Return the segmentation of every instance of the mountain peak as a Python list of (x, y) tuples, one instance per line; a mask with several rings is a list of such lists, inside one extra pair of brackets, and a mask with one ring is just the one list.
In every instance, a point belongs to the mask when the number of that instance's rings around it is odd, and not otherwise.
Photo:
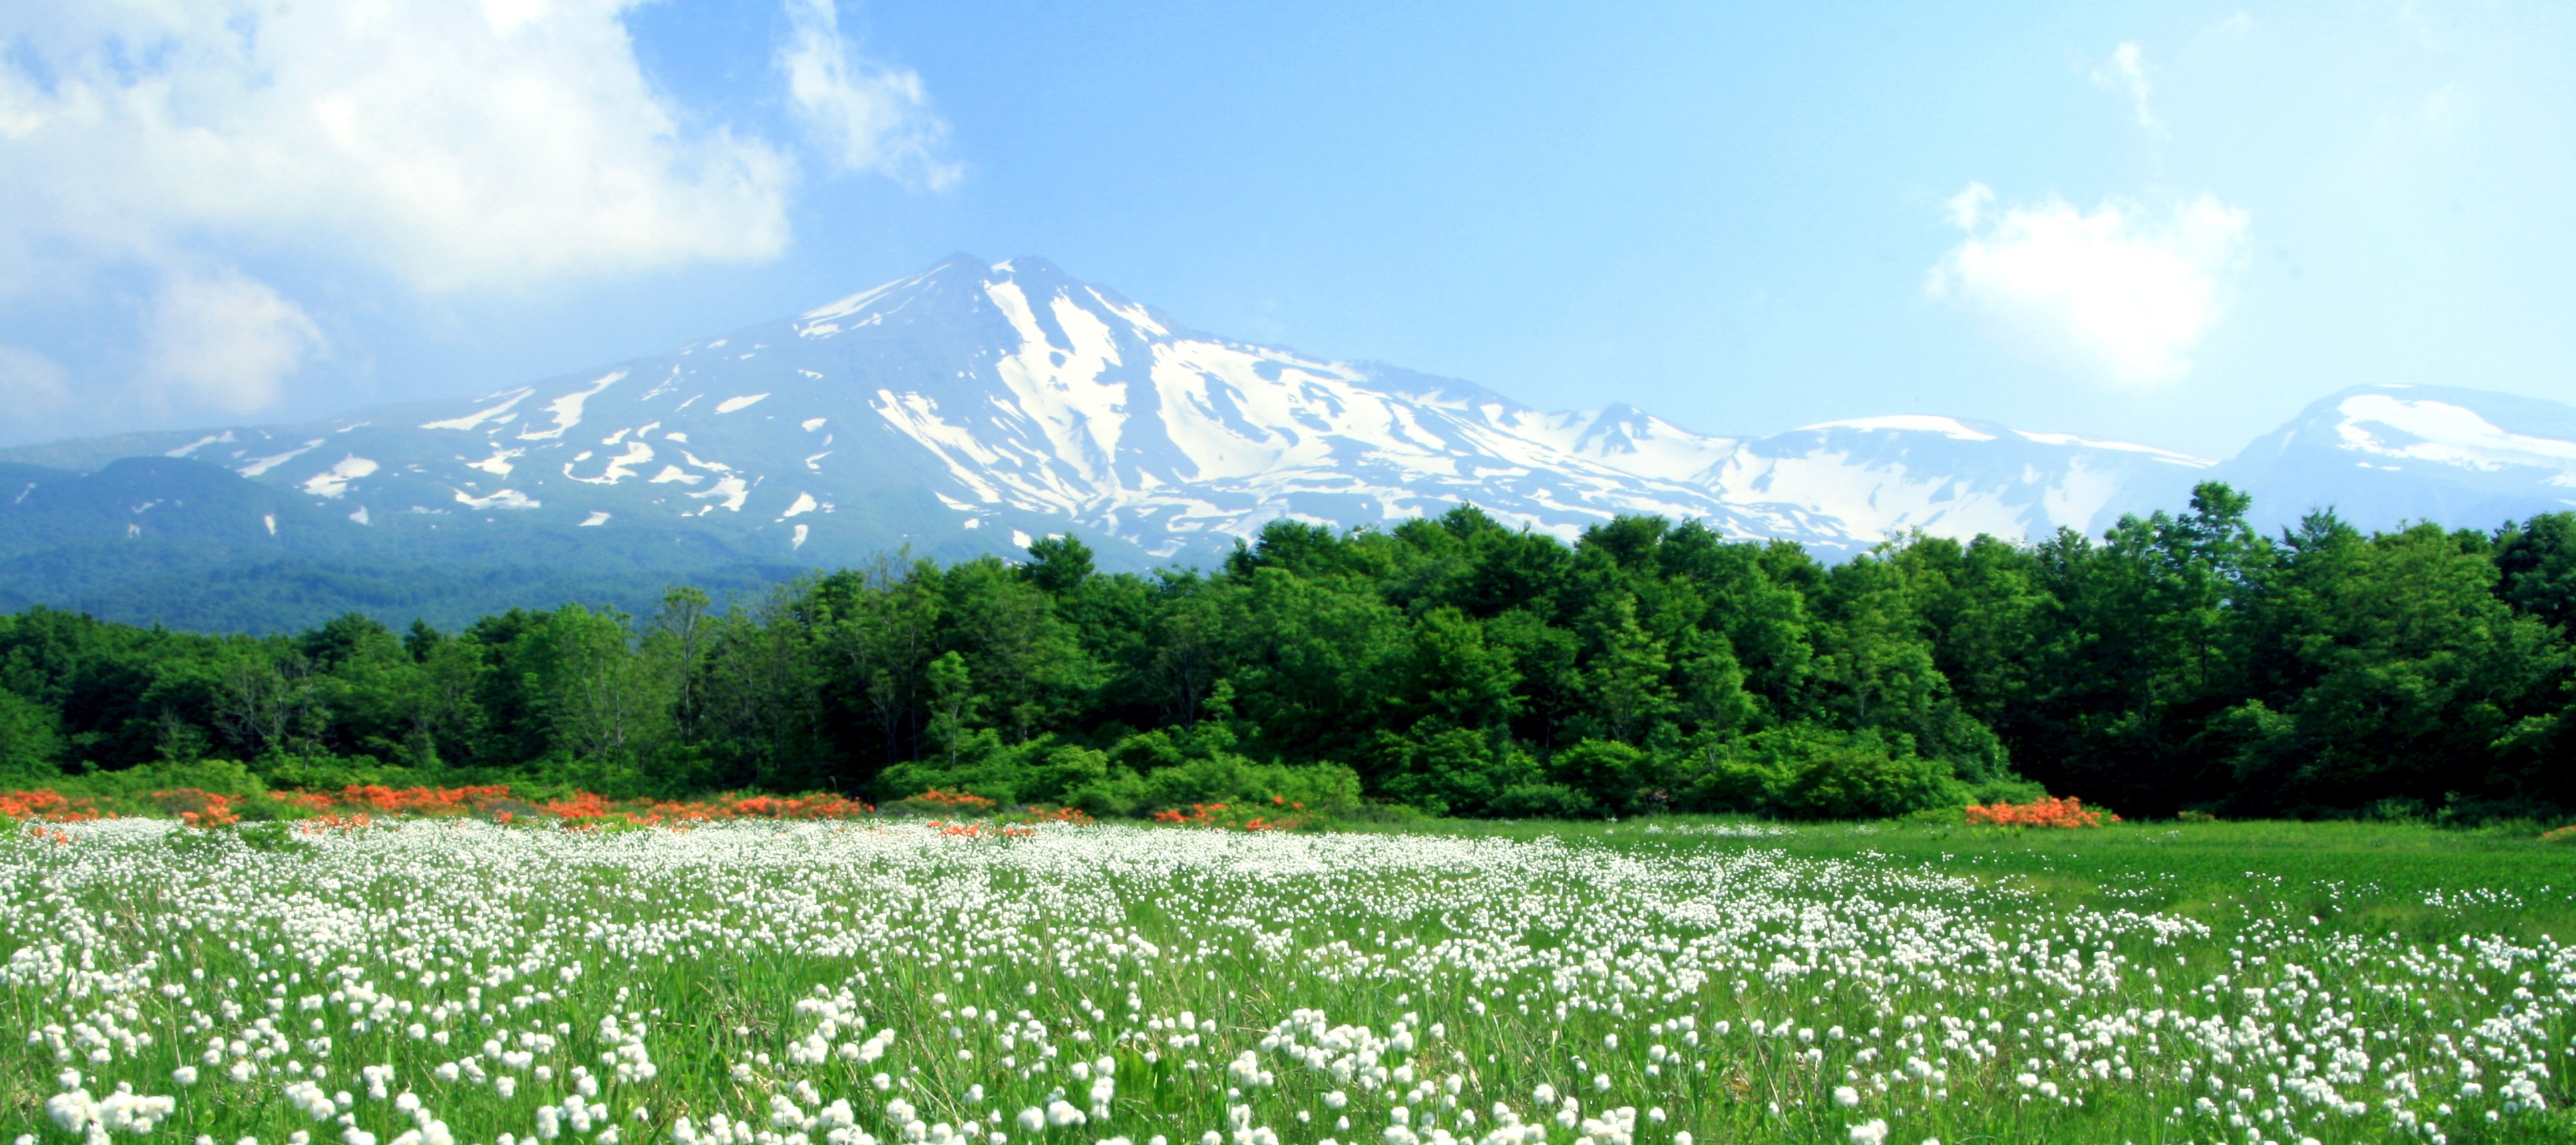
[[(171, 453), (220, 467), (351, 537), (475, 537), (512, 552), (551, 530), (596, 548), (620, 537), (768, 562), (845, 563), (900, 549), (949, 558), (1022, 548), (1024, 537), (1079, 530), (1110, 567), (1213, 558), (1276, 518), (1352, 527), (1476, 504), (1500, 520), (1566, 537), (1621, 513), (1701, 519), (1727, 537), (1792, 539), (1831, 554), (1860, 551), (1895, 533), (2039, 537), (2065, 526), (2093, 532), (2128, 511), (2178, 505), (2196, 479), (2222, 475), (2293, 515), (2315, 500), (2370, 503), (2448, 520), (2532, 511), (2576, 490), (2576, 411), (2550, 403), (2434, 387), (2359, 387), (2320, 403), (2263, 449), (2222, 467), (2169, 451), (1921, 413), (1838, 420), (1753, 440), (1696, 434), (1617, 400), (1588, 412), (1542, 412), (1471, 382), (1203, 335), (1034, 255), (991, 264), (967, 253), (790, 317), (650, 356), (465, 398), (364, 411), (312, 425), (247, 427), (8, 451), (0, 459), (64, 466), (69, 460)], [(122, 475), (97, 487), (150, 501)], [(206, 527), (244, 532), (238, 512)], [(152, 536), (150, 516), (117, 522)]]

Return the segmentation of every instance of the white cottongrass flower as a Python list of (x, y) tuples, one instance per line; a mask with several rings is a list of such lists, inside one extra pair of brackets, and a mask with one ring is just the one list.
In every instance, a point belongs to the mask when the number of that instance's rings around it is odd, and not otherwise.
[[(2556, 988), (2576, 975), (2576, 948), (2467, 934), (2423, 947), (2290, 918), (2224, 931), (2180, 916), (2088, 910), (1994, 913), (1994, 885), (1941, 871), (1738, 850), (1609, 855), (1548, 840), (1279, 836), (1053, 827), (1007, 842), (950, 838), (907, 824), (711, 824), (683, 833), (576, 833), (440, 823), (320, 837), (291, 862), (253, 857), (215, 872), (178, 863), (152, 823), (73, 824), (79, 846), (0, 848), (0, 927), (51, 938), (0, 966), (0, 1003), (25, 1015), (26, 1054), (63, 1072), (44, 1122), (167, 1127), (179, 1142), (222, 1123), (223, 1099), (262, 1093), (319, 1124), (276, 1145), (343, 1145), (348, 1128), (387, 1135), (386, 1145), (455, 1145), (419, 1093), (490, 1145), (601, 1145), (686, 1107), (669, 1145), (877, 1145), (859, 1120), (897, 1145), (1066, 1145), (1132, 1099), (1148, 1120), (1178, 1107), (1226, 1110), (1210, 1145), (1268, 1145), (1274, 1125), (1375, 1145), (1384, 1129), (1478, 1145), (1641, 1145), (1636, 1125), (1667, 1126), (1747, 1058), (1778, 1056), (1805, 1076), (1842, 1079), (1827, 1109), (1897, 1111), (1999, 1102), (1982, 1081), (1952, 1093), (1951, 1079), (2005, 1077), (2003, 1101), (2049, 1101), (2072, 1139), (2143, 1103), (2171, 1112), (2178, 1136), (2232, 1140), (2277, 1099), (2273, 1133), (2314, 1119), (2388, 1115), (2393, 1133), (2430, 1142), (2455, 1124), (2551, 1115), (2548, 1031), (2576, 1014)], [(829, 970), (811, 995), (743, 998), (714, 1034), (718, 1052), (651, 1061), (669, 1041), (660, 973), (616, 980), (625, 967), (750, 962)], [(116, 946), (77, 939), (129, 925), (99, 903), (184, 911), (192, 943), (146, 968)], [(1312, 993), (1384, 999), (1384, 1009), (1259, 1015), (1234, 965)], [(2316, 1032), (2359, 1029), (2360, 998), (2404, 1001), (2403, 1021), (2371, 1021), (2367, 1067)], [(1525, 1060), (1495, 1059), (1488, 1026), (1562, 1037)], [(400, 900), (412, 946), (385, 950), (369, 903)], [(1482, 932), (1424, 942), (1415, 919), (1473, 917)], [(232, 1081), (185, 1106), (133, 1090)], [(1129, 1055), (1156, 1085), (1122, 1095), (1115, 1075)], [(2266, 1075), (2304, 1053), (2317, 1068), (2275, 1083)], [(1541, 1077), (1596, 1091), (1591, 1110)], [(409, 1057), (399, 1072), (371, 1056), (390, 1043)], [(503, 928), (545, 940), (494, 950)], [(1121, 920), (1150, 904), (1149, 934)], [(323, 1092), (335, 1077), (365, 1097)]]

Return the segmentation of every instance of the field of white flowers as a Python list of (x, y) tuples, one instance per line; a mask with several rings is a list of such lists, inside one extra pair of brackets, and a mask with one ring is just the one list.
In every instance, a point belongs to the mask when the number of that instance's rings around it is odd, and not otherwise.
[(1798, 855), (1748, 831), (1630, 833), (1625, 841), (1045, 826), (1024, 837), (961, 836), (920, 825), (746, 823), (594, 834), (425, 820), (278, 840), (117, 819), (0, 839), (0, 1118), (17, 1144), (159, 1140), (220, 1145), (1096, 1145), (1538, 1145), (1713, 1145), (1720, 1142), (2529, 1142), (2576, 1140), (2566, 1069), (2576, 1065), (2576, 951), (2551, 941), (2375, 934), (2255, 909), (2216, 925), (2176, 914), (2051, 905), (2012, 880), (1888, 854)]

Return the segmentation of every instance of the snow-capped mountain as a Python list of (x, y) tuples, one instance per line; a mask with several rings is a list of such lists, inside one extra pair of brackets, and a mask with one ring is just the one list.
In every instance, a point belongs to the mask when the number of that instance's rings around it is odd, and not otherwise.
[(992, 264), (962, 256), (792, 317), (608, 367), (460, 399), (374, 409), (306, 427), (245, 427), (7, 452), (11, 460), (93, 469), (105, 456), (151, 452), (215, 462), (372, 530), (483, 528), (507, 522), (716, 536), (749, 557), (838, 564), (902, 546), (937, 555), (1018, 549), (1034, 534), (1072, 530), (1101, 545), (1113, 564), (1207, 558), (1280, 516), (1345, 526), (1394, 521), (1471, 501), (1504, 520), (1565, 536), (1621, 513), (1704, 519), (1733, 537), (1792, 539), (1834, 554), (1860, 550), (1894, 533), (2040, 535), (2065, 525), (2094, 531), (2134, 503), (2173, 504), (2211, 462), (2162, 450), (1920, 415), (1839, 421), (1754, 440), (1698, 435), (1625, 405), (1584, 413), (1541, 412), (1472, 384), (1370, 363), (1335, 362), (1190, 331), (1165, 315), (1033, 258)]
[(2412, 521), (2431, 521), (2455, 527), (2492, 528), (2515, 519), (2576, 508), (2576, 409), (2555, 402), (2484, 391), (2432, 386), (2369, 386), (2349, 389), (2322, 399), (2281, 428), (2255, 441), (2214, 474), (2256, 494), (2256, 517), (2276, 530), (2314, 509), (2331, 507), (2345, 520), (2365, 529), (2390, 529)]

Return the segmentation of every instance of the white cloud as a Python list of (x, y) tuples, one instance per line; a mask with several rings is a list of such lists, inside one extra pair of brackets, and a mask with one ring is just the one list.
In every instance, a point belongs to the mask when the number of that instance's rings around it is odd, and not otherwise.
[(2178, 377), (2190, 369), (2189, 355), (2220, 315), (2228, 282), (2244, 263), (2251, 215), (2206, 194), (2178, 203), (2161, 217), (2134, 203), (2112, 199), (2089, 213), (2057, 199), (1995, 211), (1993, 192), (1974, 183), (1949, 202), (1951, 221), (1967, 235), (1930, 273), (1926, 287), (1935, 298), (1961, 298), (1993, 317), (2020, 349), (2078, 365), (2118, 381), (2151, 382)]
[(787, 236), (785, 198), (796, 177), (794, 161), (767, 143), (720, 128), (699, 130), (642, 74), (620, 16), (634, 0), (391, 0), (297, 3), (102, 1), (21, 6), (0, 18), (0, 37), (17, 48), (0, 68), (0, 244), (168, 263), (167, 249), (244, 236), (298, 244), (371, 261), (428, 290), (515, 285), (555, 277), (616, 272), (709, 259), (761, 259), (781, 251)]
[(853, 171), (878, 172), (937, 190), (956, 181), (961, 168), (940, 158), (947, 125), (929, 112), (921, 81), (915, 73), (873, 64), (860, 57), (840, 28), (835, 0), (785, 0), (793, 34), (776, 61), (787, 77), (790, 106), (840, 166)]
[(19, 413), (56, 410), (67, 405), (71, 396), (68, 371), (48, 356), (29, 348), (0, 343), (0, 407)]
[(279, 399), (283, 380), (323, 345), (320, 331), (305, 312), (264, 283), (230, 271), (174, 274), (166, 281), (147, 324), (146, 394), (155, 404), (244, 414), (272, 405)]
[(2135, 122), (2141, 128), (2158, 135), (2165, 134), (2165, 126), (2156, 114), (2150, 100), (2151, 89), (2141, 47), (2133, 42), (2124, 42), (2117, 46), (2109, 60), (2092, 71), (2091, 78), (2096, 87), (2121, 92), (2130, 98)]

